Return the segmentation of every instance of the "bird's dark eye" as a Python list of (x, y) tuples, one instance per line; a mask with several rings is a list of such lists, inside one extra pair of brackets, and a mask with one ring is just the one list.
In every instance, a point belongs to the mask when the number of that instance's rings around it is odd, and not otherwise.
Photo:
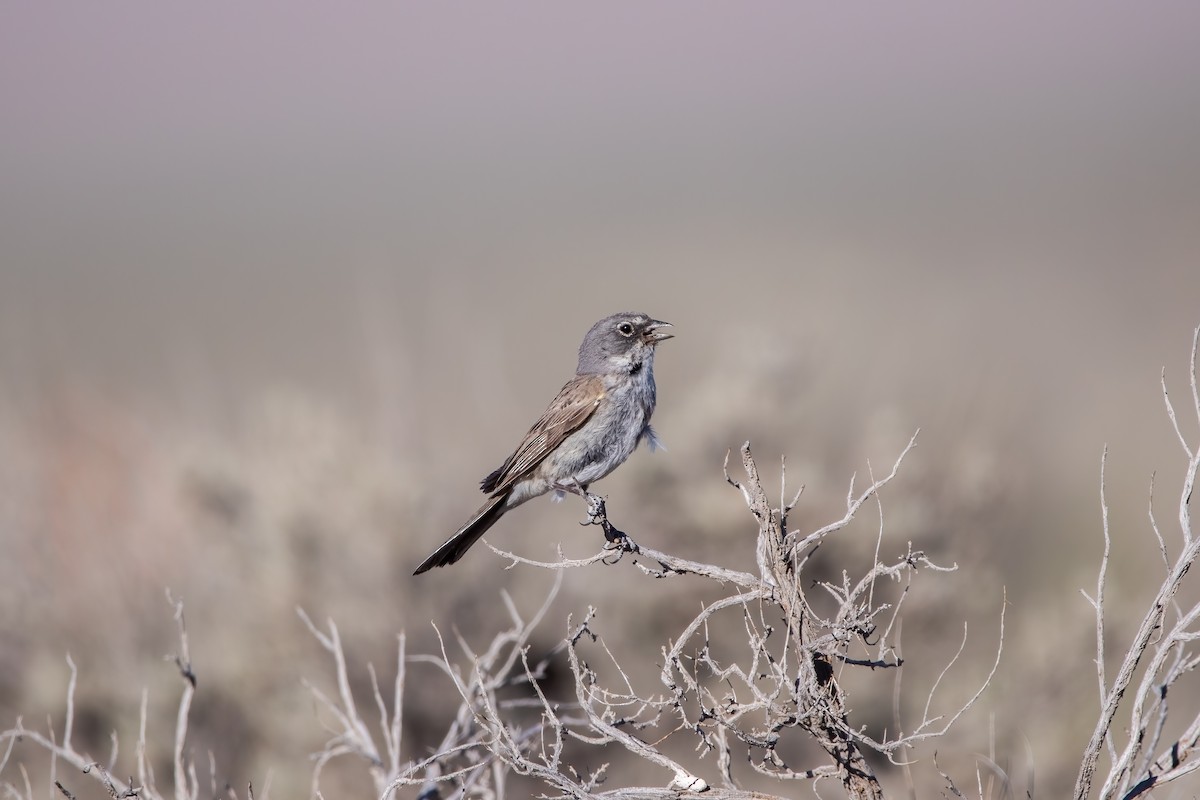
[(633, 334), (634, 330), (633, 326), (628, 322), (621, 322), (617, 327), (618, 332), (625, 336), (629, 336)]

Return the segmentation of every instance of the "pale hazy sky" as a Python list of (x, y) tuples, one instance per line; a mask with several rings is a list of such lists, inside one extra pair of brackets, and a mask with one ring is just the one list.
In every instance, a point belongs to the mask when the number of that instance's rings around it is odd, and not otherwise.
[[(871, 280), (890, 274), (939, 283), (969, 273), (985, 305), (1042, 293), (1019, 282), (1053, 273), (1061, 297), (1167, 293), (1181, 307), (1194, 280), (1200, 207), (1200, 6), (1194, 3), (858, 4), (748, 3), (528, 4), (78, 2), (6, 4), (0, 12), (0, 302), (7, 360), (41, 348), (47, 358), (110, 363), (117, 372), (170, 362), (188, 347), (204, 349), (218, 363), (248, 358), (263, 369), (343, 361), (365, 274), (384, 276), (382, 306), (415, 315), (446, 302), (480, 310), (489, 326), (504, 320), (491, 301), (529, 302), (527, 285), (551, 276), (564, 293), (602, 269), (617, 272), (600, 301), (626, 305), (618, 288), (638, 280), (649, 300), (694, 308), (737, 289), (731, 275), (787, 291), (794, 274), (812, 280), (833, 269), (816, 259), (833, 251)], [(700, 294), (692, 303), (673, 301), (683, 283)]]

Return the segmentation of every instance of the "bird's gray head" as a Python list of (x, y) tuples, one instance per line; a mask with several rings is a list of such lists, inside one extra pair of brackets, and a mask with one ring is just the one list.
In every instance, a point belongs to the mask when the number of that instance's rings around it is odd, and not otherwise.
[(589, 330), (580, 347), (577, 374), (600, 374), (618, 372), (634, 372), (652, 364), (655, 348), (658, 343), (673, 336), (663, 330), (672, 324), (652, 319), (646, 314), (631, 312), (622, 312), (602, 319)]

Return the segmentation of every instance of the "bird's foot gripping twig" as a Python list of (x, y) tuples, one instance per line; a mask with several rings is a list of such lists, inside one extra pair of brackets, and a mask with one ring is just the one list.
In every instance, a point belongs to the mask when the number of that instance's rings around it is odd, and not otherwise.
[(607, 544), (605, 549), (619, 549), (623, 552), (637, 552), (637, 546), (624, 532), (616, 528), (607, 518), (605, 499), (601, 496), (584, 491), (584, 497), (588, 504), (587, 519), (580, 525), (600, 525), (604, 533)]

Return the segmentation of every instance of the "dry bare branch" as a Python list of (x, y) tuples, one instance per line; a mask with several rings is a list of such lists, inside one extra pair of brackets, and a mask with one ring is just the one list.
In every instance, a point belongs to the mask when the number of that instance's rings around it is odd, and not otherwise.
[[(1105, 664), (1108, 646), (1104, 630), (1105, 593), (1110, 547), (1107, 501), (1105, 497), (1104, 458), (1101, 471), (1101, 502), (1104, 545), (1094, 598), (1089, 597), (1096, 617), (1097, 653), (1096, 666), (1100, 689), (1101, 712), (1084, 752), (1073, 795), (1078, 800), (1091, 796), (1101, 753), (1108, 742), (1109, 770), (1099, 791), (1098, 798), (1135, 798), (1157, 786), (1200, 769), (1200, 714), (1195, 715), (1181, 736), (1164, 746), (1162, 740), (1169, 716), (1167, 702), (1170, 687), (1200, 664), (1200, 650), (1195, 645), (1200, 636), (1200, 603), (1183, 609), (1175, 598), (1200, 554), (1200, 539), (1191, 528), (1190, 503), (1200, 466), (1200, 448), (1188, 444), (1167, 388), (1164, 369), (1162, 389), (1166, 412), (1187, 459), (1178, 512), (1181, 552), (1172, 563), (1167, 556), (1167, 548), (1153, 511), (1153, 482), (1149, 520), (1159, 549), (1169, 568), (1148, 606), (1109, 686), (1106, 679)], [(1190, 367), (1190, 385), (1195, 417), (1200, 423), (1200, 388), (1196, 379), (1200, 332), (1199, 326), (1193, 334)], [(1128, 694), (1129, 724), (1124, 742), (1117, 744), (1112, 725)]]
[[(13, 728), (0, 733), (0, 742), (7, 740), (5, 759), (0, 760), (1, 775), (15, 740), (28, 739), (51, 755), (50, 781), (65, 796), (73, 796), (69, 789), (56, 775), (57, 763), (59, 759), (101, 784), (112, 798), (136, 797), (145, 800), (166, 800), (167, 794), (158, 787), (145, 755), (147, 747), (147, 694), (143, 692), (136, 757), (138, 780), (123, 780), (113, 776), (119, 750), (116, 733), (112, 734), (112, 750), (107, 767), (76, 748), (74, 742), (75, 702), (78, 673), (74, 660), (68, 655), (67, 662), (70, 672), (66, 693), (66, 705), (61, 741), (57, 738), (52, 723), (45, 734), (25, 727), (19, 717)], [(173, 742), (173, 761), (174, 783), (171, 793), (176, 800), (199, 800), (200, 790), (194, 767), (185, 752), (190, 710), (197, 680), (191, 666), (182, 602), (175, 599), (168, 592), (167, 597), (173, 608), (180, 645), (179, 654), (168, 658), (175, 663), (184, 679), (184, 687), (178, 707)]]

